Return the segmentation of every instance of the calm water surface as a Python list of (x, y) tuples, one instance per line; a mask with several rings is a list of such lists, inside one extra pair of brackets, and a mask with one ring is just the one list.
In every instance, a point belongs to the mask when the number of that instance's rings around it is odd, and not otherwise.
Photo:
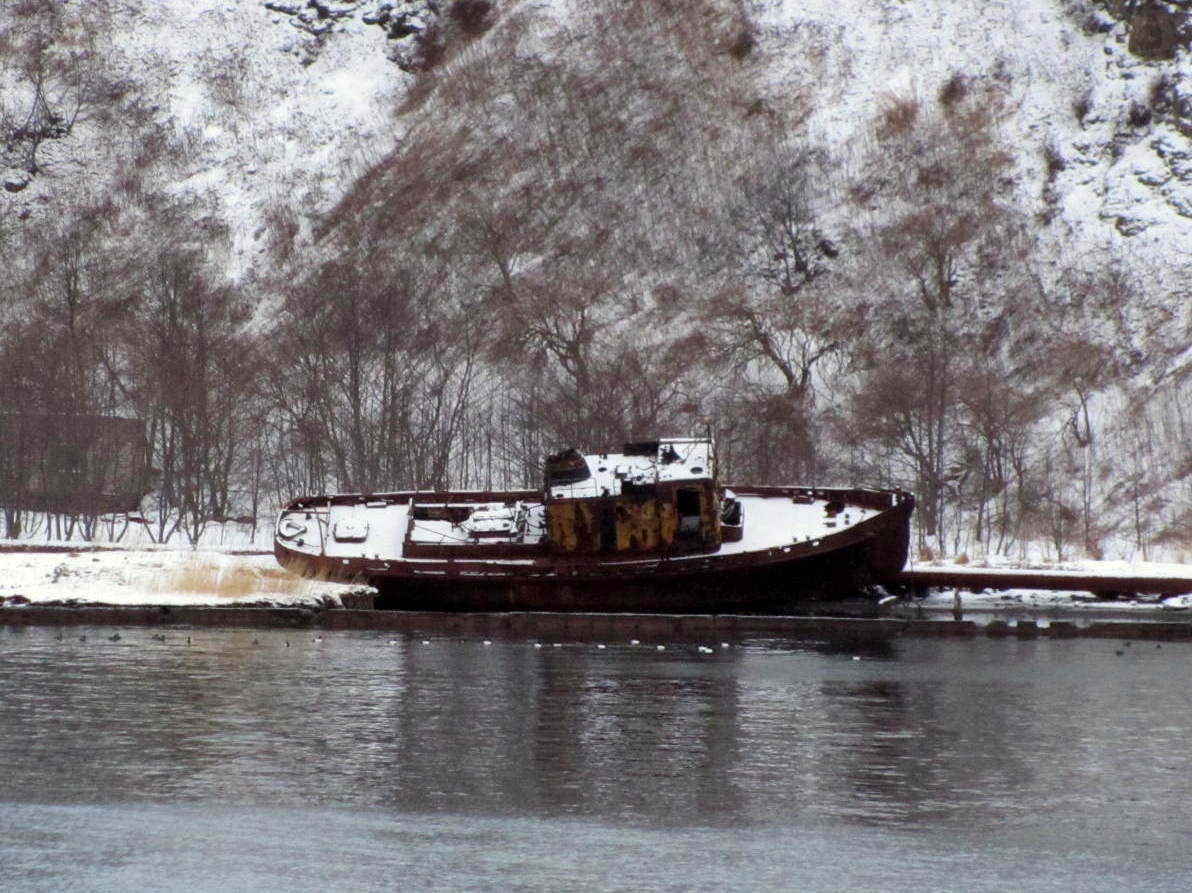
[(123, 629), (29, 629), (0, 627), (0, 890), (841, 890), (1192, 890), (1192, 645), (1092, 641), (908, 640), (869, 650), (786, 641), (698, 642), (583, 644), (398, 637), (375, 633), (179, 630)]

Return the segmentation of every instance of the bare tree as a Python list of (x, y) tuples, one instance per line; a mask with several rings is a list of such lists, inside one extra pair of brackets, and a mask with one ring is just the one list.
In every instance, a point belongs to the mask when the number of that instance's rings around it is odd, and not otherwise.
[(444, 271), (433, 262), (421, 267), (417, 258), (407, 258), (408, 265), (391, 268), (385, 255), (366, 250), (340, 264), (330, 265), (285, 302), (269, 383), (270, 396), (281, 416), (289, 447), (308, 451), (314, 465), (305, 476), (324, 485), (361, 490), (414, 486), (447, 487), (451, 481), (451, 461), (475, 379), (482, 320), (460, 310), (441, 289)]
[(823, 153), (781, 136), (757, 143), (752, 162), (742, 171), (731, 208), (726, 262), (738, 283), (705, 297), (700, 314), (714, 359), (727, 365), (729, 392), (723, 401), (722, 423), (731, 428), (741, 456), (753, 457), (737, 470), (764, 479), (815, 480), (822, 471), (820, 448), (826, 439), (818, 424), (818, 401), (846, 360), (850, 321), (846, 294), (831, 274), (842, 247), (827, 235), (823, 220), (830, 193), (828, 162)]
[(855, 204), (872, 221), (862, 234), (871, 252), (873, 299), (869, 312), (870, 327), (858, 355), (862, 397), (855, 410), (872, 420), (871, 430), (897, 448), (913, 473), (919, 498), (921, 531), (944, 544), (948, 510), (969, 478), (957, 386), (967, 365), (1000, 361), (1010, 328), (1006, 324), (1018, 293), (1013, 278), (1025, 267), (1016, 235), (1020, 222), (1011, 202), (1011, 156), (998, 137), (998, 123), (1005, 106), (996, 82), (976, 82), (957, 76), (946, 82), (933, 102), (925, 104), (914, 98), (891, 99), (881, 114), (869, 160), (852, 191)]
[[(133, 291), (134, 315), (125, 332), (126, 385), (139, 413), (146, 421), (161, 481), (156, 500), (155, 537), (164, 542), (180, 529), (192, 544), (197, 543), (209, 523), (232, 515), (233, 479), (252, 417), (251, 388), (256, 351), (244, 328), (250, 317), (242, 295), (217, 281), (199, 250), (187, 247), (180, 243), (159, 246)], [(216, 243), (221, 234), (211, 230), (207, 239)]]
[(93, 27), (86, 21), (57, 2), (18, 4), (0, 30), (0, 115), (0, 141), (10, 163), (34, 175), (42, 170), (38, 152), (47, 141), (68, 138), (77, 125), (100, 101), (105, 87), (96, 60), (96, 54), (88, 41)]

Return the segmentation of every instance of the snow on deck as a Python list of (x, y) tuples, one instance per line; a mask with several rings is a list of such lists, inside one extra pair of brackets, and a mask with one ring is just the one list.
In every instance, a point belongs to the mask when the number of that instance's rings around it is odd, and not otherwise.
[[(308, 532), (285, 541), (286, 547), (312, 555), (324, 554), (331, 557), (399, 559), (409, 523), (409, 508), (406, 504), (339, 505), (292, 514), (311, 516), (302, 520)], [(748, 494), (736, 496), (744, 510), (743, 540), (723, 543), (717, 554), (738, 555), (752, 551), (762, 551), (820, 539), (842, 531), (874, 516), (877, 510), (850, 506), (832, 517), (826, 513), (827, 500), (821, 499), (806, 503), (795, 502), (788, 496), (764, 496)], [(427, 544), (467, 544), (466, 529), (447, 520), (414, 520), (413, 537), (415, 542)], [(543, 506), (539, 503), (525, 503), (527, 542), (537, 542), (544, 533)], [(364, 540), (337, 540), (335, 534), (367, 530)], [(527, 564), (534, 559), (487, 559), (498, 564)], [(623, 561), (655, 561), (657, 556), (625, 555)], [(697, 553), (690, 556), (674, 556), (673, 561), (707, 558), (707, 553)], [(432, 562), (439, 559), (405, 559)]]
[(672, 438), (660, 440), (656, 453), (649, 455), (610, 453), (584, 455), (591, 476), (583, 480), (568, 484), (556, 484), (552, 486), (550, 495), (555, 498), (584, 498), (621, 494), (623, 482), (638, 485), (687, 480), (693, 481), (712, 480), (714, 458), (712, 443), (705, 439)]
[(744, 533), (742, 540), (734, 543), (723, 543), (719, 554), (739, 554), (751, 551), (761, 551), (819, 539), (841, 531), (875, 515), (875, 511), (851, 506), (834, 517), (829, 517), (825, 511), (827, 500), (815, 500), (809, 503), (796, 503), (790, 497), (775, 496), (737, 495), (744, 511), (743, 525)]

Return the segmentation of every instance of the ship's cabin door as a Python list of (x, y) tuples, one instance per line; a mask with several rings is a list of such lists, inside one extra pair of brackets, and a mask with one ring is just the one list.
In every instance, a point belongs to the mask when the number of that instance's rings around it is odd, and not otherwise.
[(701, 493), (699, 489), (691, 488), (680, 488), (676, 494), (676, 513), (678, 517), (678, 539), (683, 540), (698, 540), (701, 535)]

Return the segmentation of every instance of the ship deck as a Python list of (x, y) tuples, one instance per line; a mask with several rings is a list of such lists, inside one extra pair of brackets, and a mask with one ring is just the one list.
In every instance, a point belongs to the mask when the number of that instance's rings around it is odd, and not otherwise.
[[(329, 559), (400, 562), (423, 566), (443, 563), (445, 557), (462, 560), (474, 555), (477, 560), (495, 567), (534, 567), (544, 562), (559, 563), (544, 551), (542, 502), (524, 499), (524, 493), (427, 494), (410, 493), (368, 497), (319, 497), (290, 505), (279, 520), (279, 531), (290, 516), (305, 529), (301, 535), (277, 538), (280, 546), (294, 554)], [(717, 550), (665, 556), (668, 564), (705, 563), (713, 556), (729, 559), (745, 556), (788, 553), (797, 546), (819, 547), (826, 539), (839, 538), (893, 506), (897, 497), (883, 491), (848, 491), (777, 487), (730, 489), (744, 509), (743, 530), (740, 540), (722, 543)], [(485, 504), (517, 506), (528, 521), (516, 535), (470, 536), (458, 523), (443, 519), (411, 518), (411, 512), (424, 514), (427, 507), (474, 507)], [(602, 567), (648, 567), (656, 565), (663, 556), (650, 554), (586, 558), (587, 564), (597, 560)], [(406, 550), (407, 535), (414, 546), (459, 546), (440, 558), (417, 549)], [(337, 537), (337, 531), (350, 531), (356, 536)], [(838, 510), (828, 511), (833, 502)]]

